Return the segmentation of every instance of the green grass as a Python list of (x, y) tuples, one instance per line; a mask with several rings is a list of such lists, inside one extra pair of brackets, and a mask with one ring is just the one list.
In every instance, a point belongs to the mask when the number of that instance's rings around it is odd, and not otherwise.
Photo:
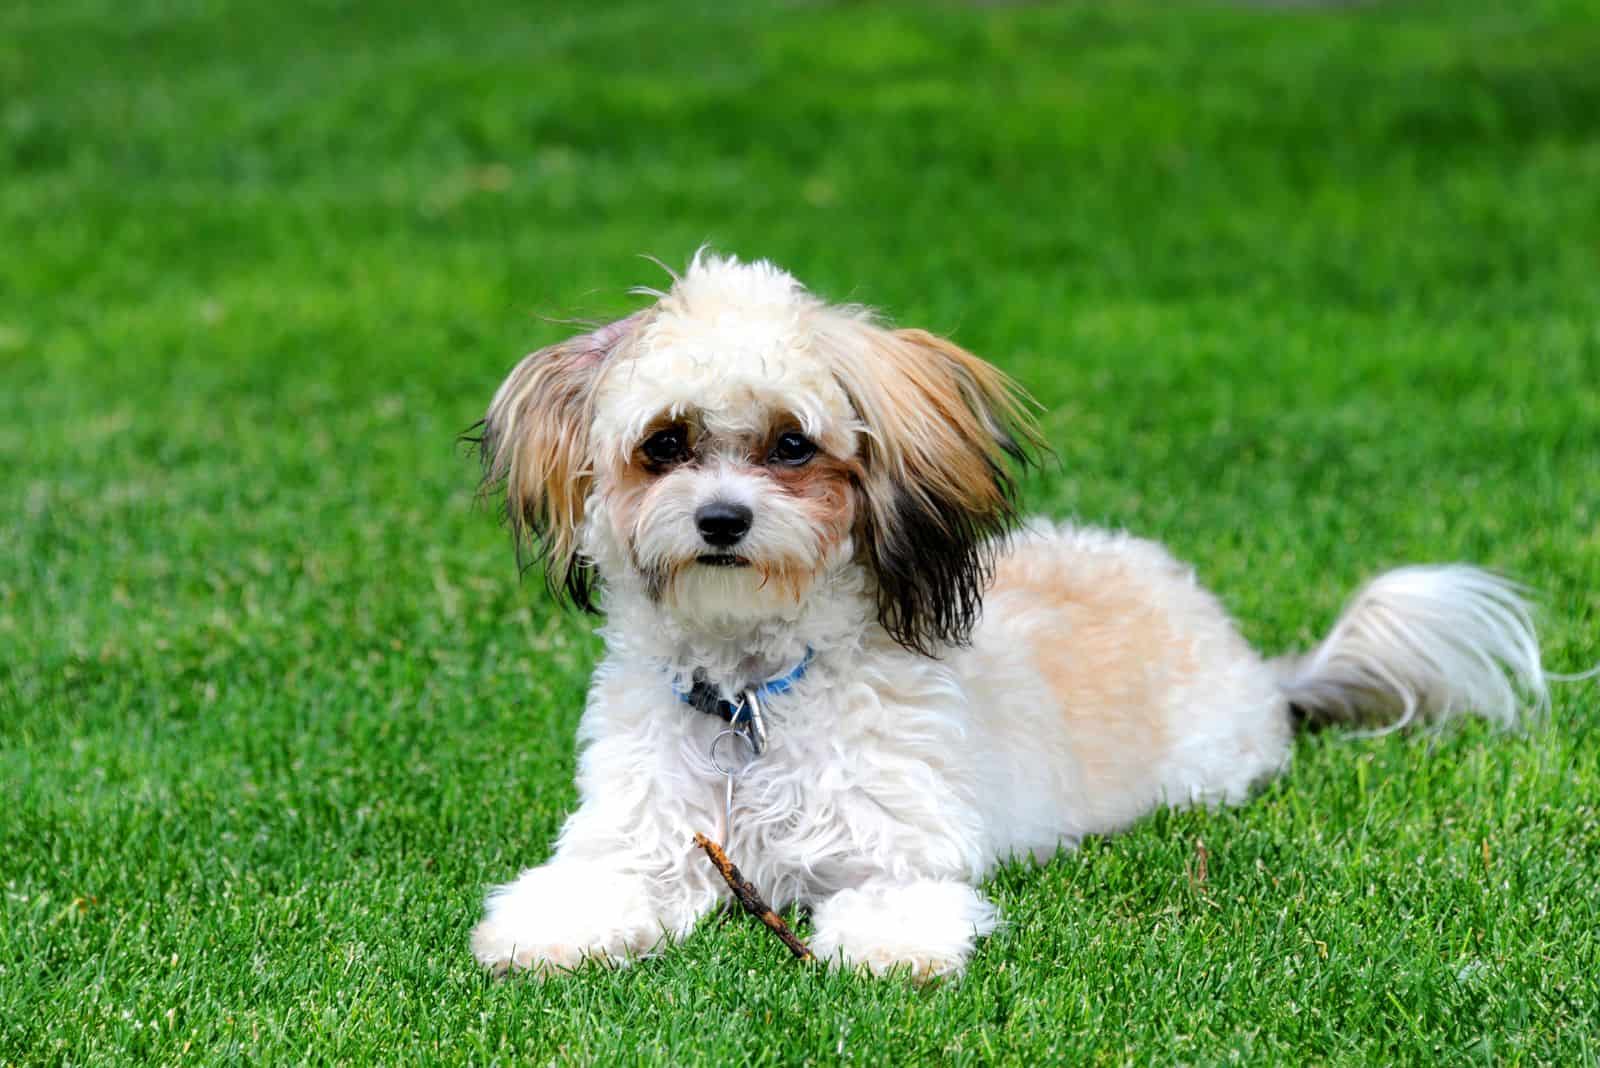
[(562, 334), (551, 318), (628, 309), (627, 286), (662, 279), (639, 252), (679, 265), (700, 242), (784, 263), (819, 290), (955, 336), (1020, 377), (1043, 402), (1061, 465), (1026, 484), (1029, 508), (1124, 527), (1170, 542), (1226, 600), (1253, 641), (1274, 652), (1311, 642), (1360, 578), (1401, 561), (1471, 559), (1514, 573), (1541, 590), (1549, 663), (1575, 671), (1600, 658), (1600, 14), (1595, 3), (1443, 1), (1309, 11), (1109, 1), (1065, 6), (695, 8), (76, 0), (0, 10), (0, 1063), (548, 1061), (807, 1062), (1600, 1062), (1600, 687), (1559, 687), (1548, 726), (1514, 737), (1479, 728), (1362, 742), (1327, 733), (1301, 739), (1293, 772), (1241, 811), (1166, 813), (1048, 865), (1007, 867), (989, 886), (1010, 919), (961, 981), (928, 989), (799, 969), (752, 923), (709, 924), (660, 960), (548, 983), (486, 980), (465, 948), (486, 885), (542, 858), (572, 798), (573, 729), (596, 646), (587, 620), (551, 608), (473, 492), (475, 471), (456, 443), (515, 357)]

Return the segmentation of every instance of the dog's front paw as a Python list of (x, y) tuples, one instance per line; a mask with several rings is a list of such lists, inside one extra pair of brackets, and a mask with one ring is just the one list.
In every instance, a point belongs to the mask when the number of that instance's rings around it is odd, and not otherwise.
[(811, 947), (816, 956), (834, 965), (863, 969), (879, 975), (906, 970), (915, 981), (922, 982), (960, 973), (973, 951), (976, 939), (990, 933), (998, 923), (996, 909), (970, 885), (954, 881), (923, 880), (905, 884), (877, 881), (832, 895), (814, 910)]
[(486, 918), (474, 928), (471, 935), (471, 947), (475, 958), (494, 975), (502, 976), (514, 969), (542, 978), (575, 968), (586, 960), (596, 957), (604, 958), (604, 954), (592, 952), (586, 955), (584, 947), (575, 943), (541, 942), (520, 931), (513, 925)]
[(545, 978), (593, 960), (622, 966), (652, 951), (667, 937), (648, 896), (646, 880), (587, 863), (557, 862), (525, 871), (519, 879), (490, 893), (484, 918), (471, 933), (472, 950), (478, 961), (496, 975), (518, 969)]

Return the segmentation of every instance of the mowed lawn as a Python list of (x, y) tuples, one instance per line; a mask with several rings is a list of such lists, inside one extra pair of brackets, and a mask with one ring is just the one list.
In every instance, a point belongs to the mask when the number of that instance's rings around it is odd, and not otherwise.
[(1165, 813), (1047, 864), (1004, 867), (988, 886), (1010, 920), (960, 981), (925, 988), (801, 968), (753, 922), (710, 922), (659, 960), (547, 982), (487, 980), (466, 950), (486, 886), (542, 859), (572, 799), (573, 732), (596, 649), (591, 620), (552, 607), (475, 491), (476, 466), (457, 441), (517, 356), (563, 335), (559, 319), (629, 310), (628, 286), (659, 283), (700, 244), (782, 262), (827, 297), (868, 302), (996, 360), (1038, 396), (1059, 462), (1025, 483), (1028, 509), (1126, 528), (1170, 542), (1269, 652), (1309, 645), (1364, 576), (1405, 561), (1479, 560), (1537, 589), (1550, 668), (1576, 672), (1600, 659), (1600, 13), (1596, 3), (1439, 1), (1315, 9), (1160, 3), (696, 6), (74, 0), (0, 7), (0, 1064), (155, 1062), (1024, 1063), (1597, 1063), (1600, 1036), (1600, 685), (1558, 685), (1547, 721), (1518, 736), (1468, 726), (1370, 741), (1328, 732), (1301, 739), (1293, 772), (1240, 811)]

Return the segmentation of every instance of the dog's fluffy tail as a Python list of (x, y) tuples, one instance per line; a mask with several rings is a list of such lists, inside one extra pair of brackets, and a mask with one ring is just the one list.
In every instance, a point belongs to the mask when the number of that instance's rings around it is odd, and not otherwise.
[(1415, 722), (1438, 722), (1464, 714), (1476, 714), (1511, 727), (1548, 707), (1547, 686), (1530, 612), (1520, 587), (1493, 574), (1466, 565), (1409, 566), (1384, 573), (1366, 585), (1350, 601), (1325, 640), (1310, 652), (1279, 657), (1272, 662), (1290, 704), (1308, 724), (1342, 723), (1365, 724), (1388, 732)]

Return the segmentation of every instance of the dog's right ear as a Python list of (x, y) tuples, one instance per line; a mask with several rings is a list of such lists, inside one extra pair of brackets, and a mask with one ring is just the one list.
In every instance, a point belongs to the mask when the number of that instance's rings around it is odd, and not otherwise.
[(483, 420), (479, 442), (486, 493), (504, 485), (506, 518), (512, 530), (520, 565), (525, 544), (535, 545), (543, 558), (547, 583), (557, 596), (564, 594), (583, 610), (594, 611), (592, 565), (581, 556), (578, 545), (585, 504), (593, 481), (590, 447), (593, 390), (610, 356), (631, 338), (644, 313), (639, 313), (531, 354), (520, 361), (497, 391)]

